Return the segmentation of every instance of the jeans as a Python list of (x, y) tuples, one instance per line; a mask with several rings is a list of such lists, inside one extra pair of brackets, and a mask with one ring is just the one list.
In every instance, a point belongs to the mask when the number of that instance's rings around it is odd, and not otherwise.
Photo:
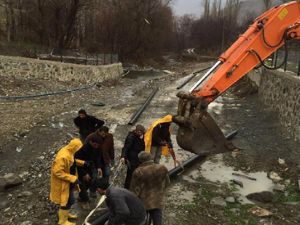
[(103, 177), (109, 177), (110, 175), (110, 166), (106, 165), (108, 166), (105, 166), (101, 168), (103, 173)]
[(161, 158), (162, 152), (162, 147), (160, 146), (152, 146), (150, 152), (154, 161), (154, 163), (159, 164)]
[(152, 209), (147, 211), (149, 216), (148, 220), (147, 225), (150, 225), (152, 221), (153, 225), (162, 225), (162, 209), (156, 208), (157, 209)]

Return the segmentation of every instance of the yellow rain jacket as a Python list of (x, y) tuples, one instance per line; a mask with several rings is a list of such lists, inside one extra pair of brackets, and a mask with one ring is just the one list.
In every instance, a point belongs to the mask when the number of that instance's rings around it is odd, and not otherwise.
[[(146, 152), (150, 152), (152, 143), (152, 134), (153, 130), (158, 124), (172, 122), (172, 115), (166, 115), (165, 117), (161, 118), (153, 123), (148, 129), (145, 134), (144, 137), (145, 146), (145, 150)], [(169, 152), (168, 148), (167, 146), (163, 146), (162, 149), (162, 155), (167, 156), (168, 156)]]
[[(51, 182), (50, 199), (53, 203), (58, 204), (62, 206), (66, 206), (69, 196), (70, 183), (74, 183), (77, 179), (77, 175), (70, 175), (70, 169), (74, 162), (74, 155), (82, 146), (81, 140), (76, 138), (76, 139), (71, 140), (71, 142), (67, 145), (61, 149), (60, 149), (55, 158), (52, 164), (51, 173)], [(80, 160), (76, 160), (76, 164), (83, 167), (84, 161)]]

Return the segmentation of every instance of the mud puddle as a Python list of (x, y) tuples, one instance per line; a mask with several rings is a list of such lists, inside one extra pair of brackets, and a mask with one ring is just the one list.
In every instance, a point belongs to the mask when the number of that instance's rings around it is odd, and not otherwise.
[[(275, 185), (272, 180), (267, 177), (267, 173), (265, 172), (245, 173), (241, 171), (233, 169), (235, 168), (229, 166), (225, 166), (222, 155), (218, 155), (212, 159), (205, 162), (201, 165), (200, 172), (203, 177), (208, 180), (212, 182), (221, 183), (226, 183), (229, 185), (233, 185), (234, 189), (233, 193), (237, 193), (240, 196), (239, 201), (244, 204), (250, 204), (253, 203), (246, 198), (248, 194), (265, 191), (269, 191), (272, 192)], [(233, 180), (243, 183), (243, 187), (233, 184)], [(238, 174), (246, 176), (257, 180), (252, 180), (248, 178), (235, 175), (233, 174)]]

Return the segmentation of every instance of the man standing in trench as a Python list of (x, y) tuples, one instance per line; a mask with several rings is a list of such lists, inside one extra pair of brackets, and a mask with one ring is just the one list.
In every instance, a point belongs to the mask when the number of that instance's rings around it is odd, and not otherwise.
[(75, 225), (75, 223), (69, 222), (68, 219), (76, 219), (77, 216), (69, 213), (69, 209), (70, 209), (75, 200), (73, 194), (75, 188), (78, 184), (78, 179), (76, 171), (76, 166), (84, 166), (85, 162), (81, 160), (74, 160), (74, 154), (82, 147), (82, 143), (80, 139), (74, 139), (67, 145), (59, 150), (52, 164), (51, 173), (51, 179), (50, 200), (54, 203), (60, 205), (60, 208), (58, 214), (59, 220), (58, 225)]
[(145, 208), (149, 215), (149, 219), (153, 221), (153, 225), (162, 225), (162, 212), (164, 205), (164, 198), (166, 189), (170, 182), (167, 169), (165, 166), (154, 163), (151, 154), (146, 152), (141, 152), (138, 156), (140, 161), (142, 164), (135, 170), (133, 174), (131, 183), (130, 190), (134, 193), (141, 199), (144, 204)]

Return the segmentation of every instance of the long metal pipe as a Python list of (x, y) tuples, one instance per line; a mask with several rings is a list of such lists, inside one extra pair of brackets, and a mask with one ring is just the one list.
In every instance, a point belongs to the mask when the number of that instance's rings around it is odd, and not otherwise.
[(146, 108), (149, 104), (159, 89), (160, 88), (155, 88), (151, 93), (144, 103), (138, 110), (139, 111), (136, 111), (128, 123), (129, 125), (133, 125), (138, 119), (142, 113)]
[(196, 89), (197, 89), (200, 84), (216, 69), (221, 63), (222, 65), (222, 61), (220, 60), (218, 60), (202, 78), (194, 84), (194, 85), (189, 91), (190, 93)]
[[(184, 170), (184, 169), (189, 167), (199, 160), (203, 160), (207, 157), (204, 156), (196, 155), (187, 160), (180, 166), (178, 166), (174, 168), (169, 171), (169, 175), (170, 179), (175, 179), (178, 174)], [(109, 214), (108, 211), (106, 211), (102, 213), (104, 214), (99, 215), (95, 220), (90, 223), (93, 225), (104, 225), (105, 223), (108, 219)], [(230, 140), (234, 137), (235, 137), (238, 132), (238, 130), (235, 130), (230, 133), (226, 135), (226, 139), (229, 140)]]
[(209, 67), (206, 68), (198, 71), (196, 71), (189, 75), (191, 76), (185, 80), (182, 84), (177, 87), (177, 89), (181, 89), (183, 87), (188, 83), (196, 76), (200, 73), (209, 69), (211, 68)]

